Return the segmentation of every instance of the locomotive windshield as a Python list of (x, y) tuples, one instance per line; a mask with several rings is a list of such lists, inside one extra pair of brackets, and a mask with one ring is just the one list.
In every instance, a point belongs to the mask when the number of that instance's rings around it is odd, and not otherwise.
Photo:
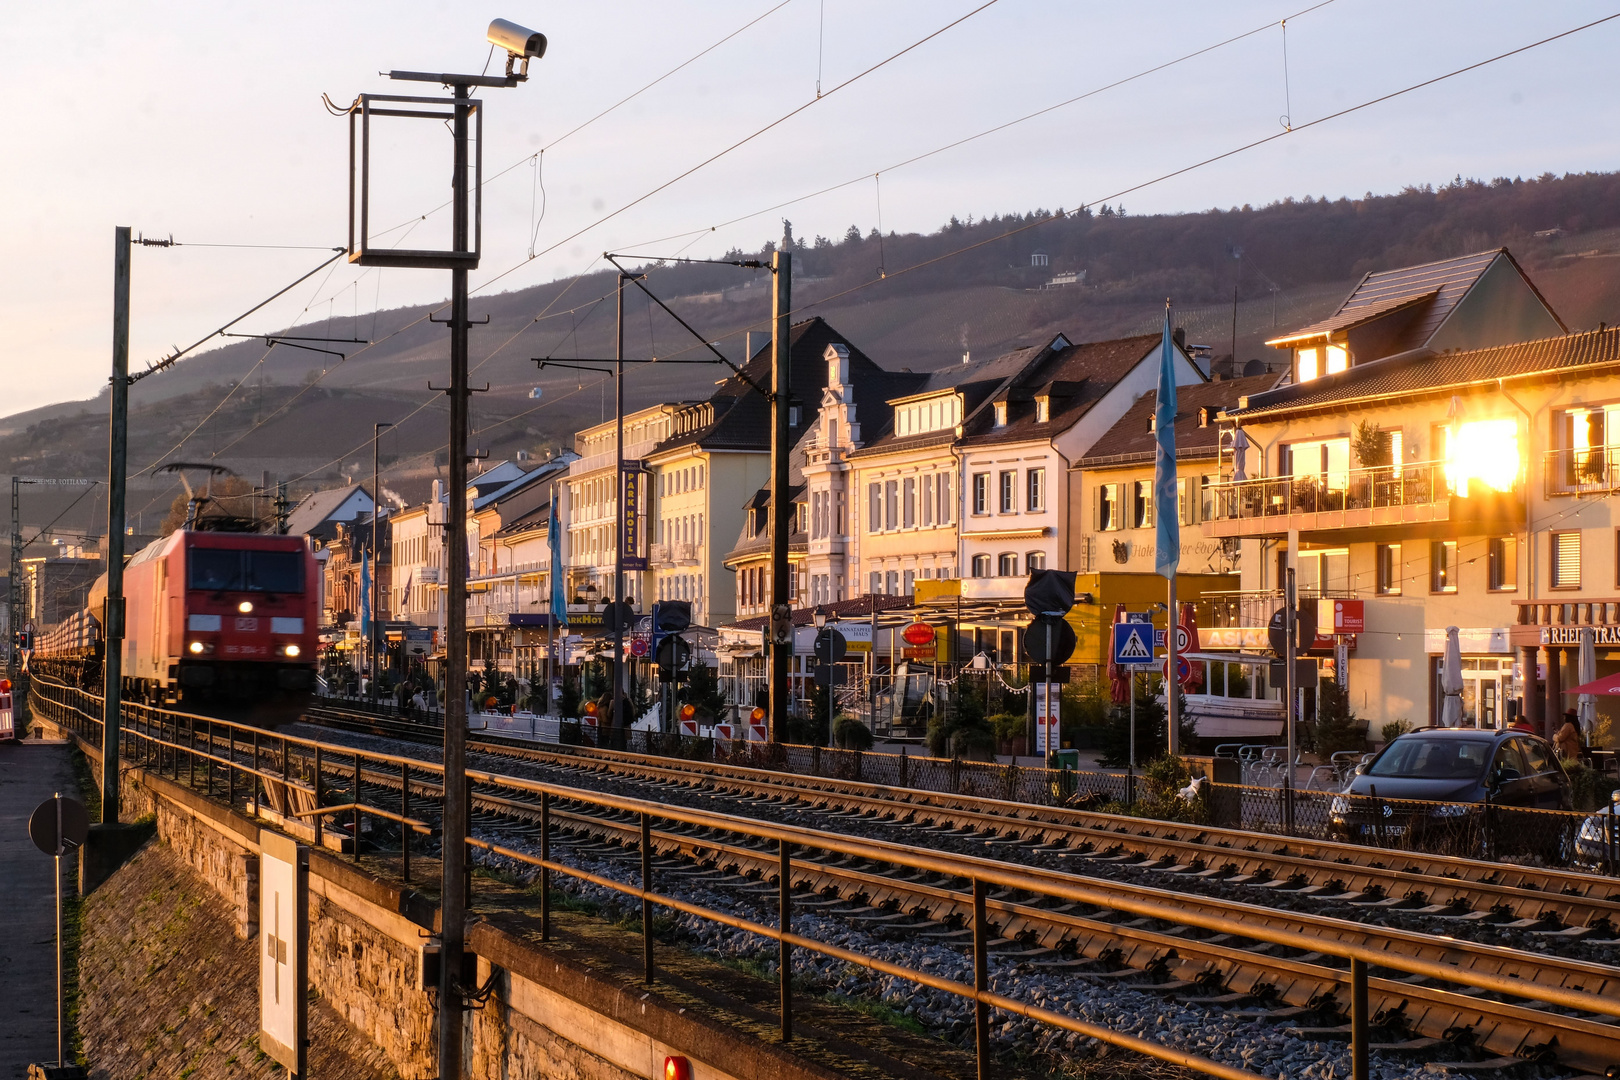
[(275, 593), (300, 593), (304, 590), (302, 553), (289, 551), (262, 551), (204, 548), (193, 548), (189, 553), (189, 588), (199, 590), (222, 591), (249, 591)]

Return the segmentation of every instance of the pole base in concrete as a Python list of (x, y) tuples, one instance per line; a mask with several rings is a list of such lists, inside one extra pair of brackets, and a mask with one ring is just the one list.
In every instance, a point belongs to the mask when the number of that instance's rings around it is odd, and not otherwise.
[(88, 1074), (84, 1067), (77, 1065), (69, 1065), (59, 1066), (35, 1064), (29, 1064), (27, 1076), (28, 1080), (87, 1080)]
[(91, 826), (86, 841), (79, 851), (79, 890), (81, 897), (90, 894), (140, 849), (155, 831), (152, 826), (122, 823), (98, 823)]

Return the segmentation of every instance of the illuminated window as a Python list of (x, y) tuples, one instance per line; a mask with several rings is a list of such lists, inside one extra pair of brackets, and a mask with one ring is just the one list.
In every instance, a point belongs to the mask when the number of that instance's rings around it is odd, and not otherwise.
[(1154, 526), (1153, 509), (1153, 482), (1149, 480), (1139, 480), (1134, 482), (1131, 512), (1131, 528), (1148, 528)]
[(1349, 366), (1347, 349), (1343, 346), (1335, 345), (1328, 345), (1325, 349), (1325, 373), (1330, 375), (1346, 370)]
[(1489, 489), (1503, 492), (1512, 491), (1517, 481), (1520, 469), (1517, 421), (1511, 418), (1470, 421), (1455, 426), (1444, 440), (1447, 479), (1453, 494), (1467, 498), (1475, 481)]
[(1316, 379), (1320, 375), (1319, 364), (1319, 353), (1317, 348), (1302, 348), (1297, 351), (1297, 381), (1301, 383)]
[(1123, 523), (1123, 517), (1120, 504), (1120, 485), (1108, 484), (1097, 487), (1096, 520), (1096, 531), (1112, 531), (1120, 529)]

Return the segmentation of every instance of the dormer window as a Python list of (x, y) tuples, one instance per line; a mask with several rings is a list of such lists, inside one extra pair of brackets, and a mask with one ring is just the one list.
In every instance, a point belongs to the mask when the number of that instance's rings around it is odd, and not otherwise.
[(1007, 422), (1007, 403), (1003, 401), (994, 402), (994, 424), (997, 428), (1006, 426)]
[(1330, 375), (1347, 370), (1349, 364), (1347, 348), (1342, 345), (1327, 344), (1320, 347), (1301, 348), (1297, 350), (1297, 381), (1301, 383), (1313, 380), (1323, 375)]
[(1041, 423), (1049, 422), (1050, 418), (1050, 397), (1046, 395), (1041, 395), (1036, 397), (1036, 422)]

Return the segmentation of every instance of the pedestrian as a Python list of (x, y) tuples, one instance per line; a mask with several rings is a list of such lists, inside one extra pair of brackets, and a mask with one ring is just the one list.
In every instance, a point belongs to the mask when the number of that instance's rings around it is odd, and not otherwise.
[(1578, 761), (1581, 755), (1581, 738), (1575, 711), (1571, 710), (1566, 712), (1563, 724), (1556, 734), (1553, 741), (1559, 758), (1568, 761)]

